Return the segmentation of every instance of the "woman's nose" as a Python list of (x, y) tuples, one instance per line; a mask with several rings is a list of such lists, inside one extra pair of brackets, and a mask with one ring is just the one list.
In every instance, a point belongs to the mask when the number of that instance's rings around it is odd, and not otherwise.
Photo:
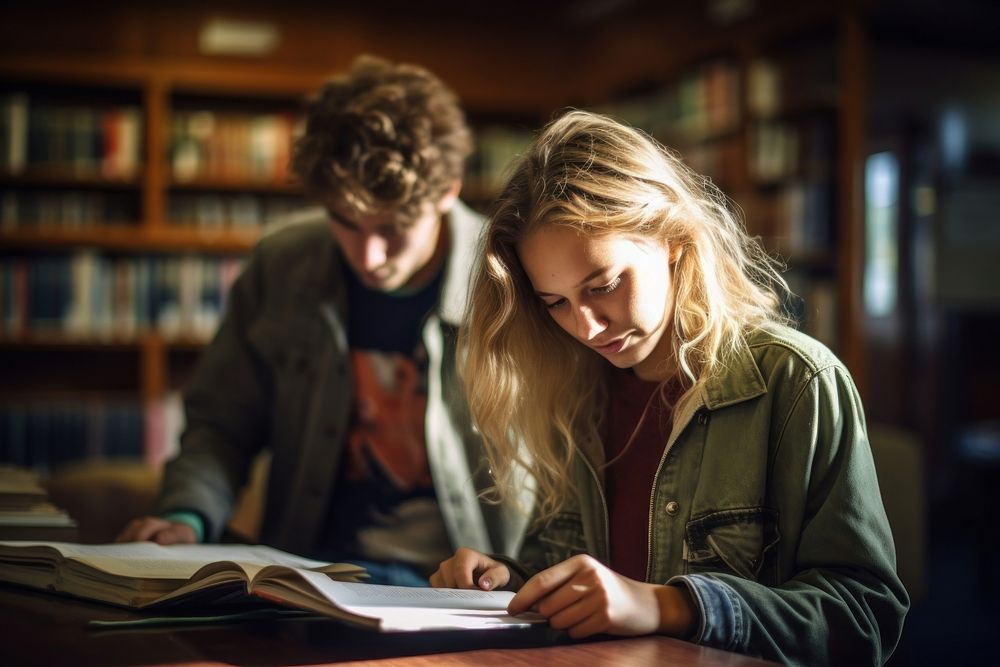
[(589, 306), (581, 305), (576, 310), (576, 326), (578, 339), (589, 341), (607, 329), (608, 324), (606, 320), (598, 316)]

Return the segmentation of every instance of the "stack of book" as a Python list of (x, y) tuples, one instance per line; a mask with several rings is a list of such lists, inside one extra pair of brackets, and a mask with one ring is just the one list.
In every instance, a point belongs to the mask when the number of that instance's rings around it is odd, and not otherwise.
[(0, 540), (58, 540), (71, 541), (77, 539), (77, 524), (67, 513), (48, 502), (47, 494), (33, 471), (11, 466), (0, 466)]

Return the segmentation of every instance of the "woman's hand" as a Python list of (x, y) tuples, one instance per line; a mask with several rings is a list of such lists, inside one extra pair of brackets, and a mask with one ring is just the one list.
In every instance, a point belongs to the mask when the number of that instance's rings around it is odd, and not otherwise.
[(546, 617), (553, 628), (567, 631), (572, 638), (580, 638), (600, 633), (619, 635), (636, 635), (660, 633), (683, 638), (692, 635), (695, 628), (696, 607), (685, 587), (650, 584), (629, 579), (611, 570), (590, 556), (578, 555), (539, 573), (527, 581), (509, 604), (508, 612), (513, 615), (532, 610)]
[(458, 549), (455, 555), (441, 563), (437, 571), (430, 576), (431, 586), (450, 588), (491, 590), (503, 587), (511, 582), (511, 573), (507, 566), (479, 552), (464, 547)]

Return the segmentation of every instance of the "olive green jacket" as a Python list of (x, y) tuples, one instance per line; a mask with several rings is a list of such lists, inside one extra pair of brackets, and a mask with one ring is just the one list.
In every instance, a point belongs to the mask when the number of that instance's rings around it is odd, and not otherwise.
[[(252, 253), (245, 268), (231, 290), (226, 314), (216, 336), (203, 354), (185, 398), (186, 422), (179, 455), (167, 464), (157, 513), (194, 512), (204, 520), (206, 541), (218, 541), (257, 453), (268, 448), (272, 455), (260, 541), (298, 554), (313, 555), (329, 538), (324, 520), (338, 475), (352, 412), (353, 390), (349, 361), (348, 318), (344, 273), (348, 270), (323, 214), (318, 221), (290, 225), (265, 236)], [(423, 323), (422, 338), (427, 354), (427, 402), (425, 412), (425, 444), (436, 496), (452, 545), (513, 554), (518, 550), (526, 521), (522, 514), (480, 501), (480, 492), (493, 484), (481, 458), (481, 442), (473, 429), (455, 369), (456, 330), (464, 310), (472, 269), (476, 258), (483, 219), (459, 202), (446, 217), (449, 244), (439, 302)]]
[[(880, 495), (859, 395), (845, 367), (820, 343), (787, 327), (769, 326), (750, 334), (721, 376), (696, 385), (678, 401), (673, 429), (660, 462), (650, 499), (648, 582), (686, 585), (697, 604), (700, 621), (695, 642), (792, 664), (879, 664), (887, 660), (899, 639), (909, 599), (895, 572), (895, 549)], [(572, 472), (579, 498), (554, 521), (529, 535), (519, 558), (525, 576), (582, 552), (609, 563), (608, 515), (600, 471), (603, 453), (591, 452), (575, 461)]]

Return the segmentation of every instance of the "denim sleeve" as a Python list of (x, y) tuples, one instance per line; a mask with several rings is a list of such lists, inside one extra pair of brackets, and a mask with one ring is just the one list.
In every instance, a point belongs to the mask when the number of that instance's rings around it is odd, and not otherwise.
[(734, 650), (743, 644), (743, 629), (742, 618), (737, 612), (739, 605), (738, 598), (735, 591), (723, 582), (701, 575), (687, 575), (670, 578), (667, 585), (683, 585), (696, 603), (699, 620), (698, 627), (694, 635), (688, 639), (695, 643), (713, 646), (728, 650)]

